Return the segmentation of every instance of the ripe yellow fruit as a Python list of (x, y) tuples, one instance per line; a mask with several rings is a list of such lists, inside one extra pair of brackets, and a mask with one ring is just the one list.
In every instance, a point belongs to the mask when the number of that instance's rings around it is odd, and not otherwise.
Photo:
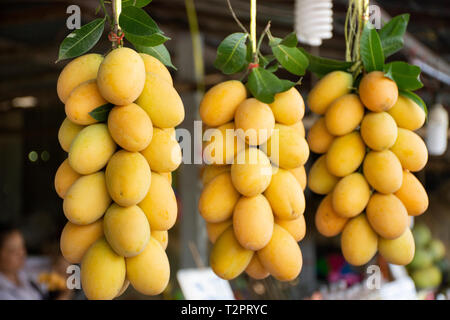
[(305, 190), (307, 183), (307, 178), (306, 171), (304, 167), (305, 166), (300, 166), (300, 167), (288, 170), (288, 171), (292, 173), (297, 180), (301, 186), (303, 190)]
[(214, 244), (219, 236), (231, 225), (232, 225), (232, 219), (230, 219), (222, 222), (216, 223), (212, 223), (206, 222), (206, 228), (208, 237), (210, 241), (210, 242)]
[(149, 145), (151, 140), (152, 140), (153, 130), (152, 122), (144, 110), (137, 105), (133, 103), (125, 106), (115, 106), (110, 112), (108, 118), (108, 128), (111, 135), (115, 142), (124, 149), (128, 151), (135, 152), (143, 150)]
[(388, 239), (395, 239), (402, 235), (409, 223), (409, 218), (406, 209), (402, 203), (395, 195), (391, 194), (388, 195), (376, 193), (372, 195), (367, 206), (366, 212), (367, 218), (371, 226), (376, 233), (383, 238)]
[(427, 148), (423, 140), (414, 132), (406, 129), (398, 128), (398, 135), (397, 139), (394, 144), (390, 149), (398, 158), (403, 168), (414, 172), (422, 170), (426, 164), (428, 159), (428, 153)]
[(139, 292), (146, 295), (156, 295), (162, 293), (167, 286), (170, 276), (170, 265), (166, 253), (157, 240), (151, 237), (143, 252), (136, 256), (128, 258), (126, 258), (126, 269), (127, 277), (134, 288)]
[(332, 237), (338, 235), (344, 228), (349, 218), (344, 218), (337, 214), (333, 209), (331, 195), (328, 195), (324, 198), (323, 198), (316, 212), (315, 219), (315, 224), (320, 234), (326, 237)]
[(126, 47), (122, 47), (113, 50), (107, 55), (101, 64), (98, 71), (97, 80), (98, 87), (102, 96), (111, 103), (118, 105), (127, 105), (133, 103), (139, 96), (143, 90), (146, 77), (145, 69), (145, 65), (140, 55), (135, 51)]
[(400, 94), (398, 97), (397, 101), (392, 108), (387, 111), (395, 120), (398, 126), (398, 127), (406, 129), (413, 131), (418, 129), (423, 126), (426, 117), (423, 109), (410, 99)]
[(402, 181), (402, 167), (398, 159), (393, 152), (386, 150), (381, 151), (372, 151), (367, 154), (363, 164), (363, 172), (366, 179), (371, 186), (377, 191), (381, 193), (388, 194), (396, 192), (401, 187)]
[(336, 185), (332, 193), (332, 203), (334, 211), (339, 215), (346, 218), (351, 218), (356, 216), (364, 210), (371, 196), (371, 190), (366, 180), (362, 174), (358, 173), (353, 173), (341, 179)]
[(149, 242), (150, 236), (150, 227), (144, 212), (137, 206), (121, 207), (114, 203), (106, 211), (103, 221), (105, 236), (109, 244), (116, 253), (125, 257), (132, 257), (142, 252)]
[(297, 219), (291, 220), (284, 220), (276, 218), (275, 223), (283, 228), (288, 231), (297, 242), (301, 241), (304, 237), (306, 233), (306, 225), (304, 215), (300, 215)]
[(149, 145), (145, 149), (141, 151), (142, 154), (145, 158), (153, 171), (158, 172), (172, 172), (178, 168), (182, 161), (182, 155), (181, 148), (177, 141), (167, 132), (158, 128), (153, 128), (153, 136)]
[(181, 123), (184, 119), (185, 113), (183, 103), (179, 95), (173, 86), (159, 75), (151, 73), (147, 73), (144, 87), (136, 102), (141, 107), (147, 112), (155, 126), (161, 128), (168, 128), (175, 127)]
[(217, 176), (222, 173), (227, 172), (231, 170), (231, 166), (229, 165), (207, 165), (202, 168), (201, 175), (201, 179), (203, 186), (205, 186)]
[(395, 196), (400, 199), (407, 210), (409, 216), (417, 216), (423, 214), (427, 210), (429, 203), (428, 196), (425, 189), (418, 179), (411, 173), (404, 169), (403, 174), (403, 178), (401, 187), (395, 192)]
[(241, 197), (234, 208), (233, 217), (233, 227), (235, 236), (241, 246), (247, 249), (255, 251), (264, 248), (271, 239), (274, 223), (274, 219), (270, 205), (266, 198), (260, 194), (253, 197)]
[(82, 226), (67, 222), (61, 234), (60, 245), (61, 252), (64, 258), (70, 263), (80, 263), (85, 253), (91, 245), (103, 236), (103, 220), (99, 220), (94, 223)]
[(332, 135), (328, 130), (326, 126), (325, 119), (324, 117), (319, 117), (315, 122), (308, 132), (307, 138), (308, 144), (311, 150), (312, 151), (319, 154), (326, 153), (334, 140), (335, 136)]
[(169, 230), (176, 222), (178, 210), (177, 201), (175, 194), (170, 184), (166, 178), (156, 173), (152, 172), (151, 175), (151, 183), (148, 192), (142, 201), (137, 205), (143, 210), (146, 215), (152, 231), (156, 230), (160, 231)]
[(259, 259), (257, 254), (254, 254), (249, 264), (245, 270), (245, 271), (250, 277), (254, 279), (261, 280), (267, 278), (270, 274), (262, 265)]
[(295, 279), (299, 275), (302, 268), (302, 254), (300, 248), (295, 240), (288, 231), (276, 224), (275, 223), (272, 237), (267, 246), (257, 252), (259, 260), (265, 269), (275, 278), (280, 281), (290, 281)]
[(203, 159), (206, 164), (212, 164), (221, 165), (233, 163), (236, 154), (245, 148), (245, 142), (237, 137), (234, 123), (230, 122), (222, 125), (217, 128), (211, 128), (205, 131), (204, 136), (205, 141), (203, 152)]
[(263, 192), (269, 186), (272, 176), (272, 167), (270, 161), (262, 151), (256, 148), (250, 147), (237, 154), (236, 161), (231, 166), (231, 177), (234, 187), (243, 195), (249, 197), (255, 196)]
[(304, 213), (305, 207), (305, 199), (302, 188), (296, 179), (289, 171), (277, 168), (275, 173), (273, 175), (269, 186), (264, 193), (271, 206), (275, 216), (280, 219), (292, 220), (297, 218)]
[(380, 71), (373, 71), (363, 76), (363, 77), (359, 85), (359, 91), (360, 97), (364, 105), (370, 110), (374, 112), (378, 112), (385, 111), (389, 110), (396, 102), (398, 97), (398, 87), (394, 81), (384, 76), (384, 73)]
[(170, 172), (161, 172), (163, 173), (159, 173), (159, 174), (167, 179), (170, 185), (172, 185), (172, 173)]
[(335, 71), (328, 74), (321, 79), (314, 87), (309, 94), (307, 101), (307, 104), (312, 111), (318, 114), (324, 114), (331, 103), (336, 99), (350, 92), (352, 88), (353, 83), (353, 79), (352, 74), (341, 71)]
[(151, 237), (155, 239), (161, 246), (164, 250), (167, 248), (168, 242), (168, 231), (166, 230), (162, 231), (152, 230), (151, 233)]
[(199, 211), (203, 218), (208, 222), (215, 223), (222, 222), (229, 219), (232, 215), (234, 207), (240, 197), (240, 195), (233, 185), (230, 172), (226, 172), (217, 176), (209, 183), (206, 186), (201, 193), (199, 201)]
[(66, 117), (62, 124), (61, 124), (60, 128), (58, 132), (58, 139), (62, 149), (67, 152), (69, 152), (70, 146), (72, 142), (78, 134), (84, 127), (84, 126), (79, 125), (72, 122)]
[(378, 241), (378, 237), (369, 224), (364, 214), (362, 214), (348, 221), (342, 232), (341, 239), (341, 247), (345, 260), (349, 263), (355, 266), (360, 266), (365, 264), (370, 261), (377, 251)]
[(413, 236), (411, 230), (408, 228), (406, 228), (403, 234), (399, 237), (391, 240), (387, 239), (379, 238), (378, 243), (378, 248), (379, 252), (385, 259), (389, 263), (400, 265), (405, 265), (409, 264), (412, 260), (414, 256), (415, 250), (415, 245)]
[(125, 280), (121, 289), (117, 295), (116, 298), (122, 295), (128, 288), (130, 283), (128, 279), (125, 279)]
[(365, 150), (365, 145), (358, 132), (352, 132), (352, 133), (339, 137), (334, 140), (327, 153), (326, 162), (328, 171), (335, 176), (342, 177), (348, 175), (358, 169), (364, 159), (366, 148)]
[(275, 96), (274, 102), (269, 105), (273, 113), (276, 122), (287, 125), (292, 125), (296, 123), (301, 121), (304, 115), (305, 109), (303, 98), (296, 88), (294, 86), (288, 90), (277, 94)]
[(65, 112), (68, 118), (73, 122), (80, 125), (87, 125), (92, 124), (98, 122), (88, 113), (99, 107), (106, 104), (107, 102), (101, 95), (96, 84), (95, 80), (90, 80), (83, 83), (76, 87), (69, 96), (65, 104)]
[(239, 104), (246, 99), (247, 94), (246, 89), (242, 82), (234, 80), (230, 80), (218, 84), (209, 89), (204, 96), (202, 101), (201, 101), (199, 110), (202, 121), (209, 126), (219, 126), (231, 121), (234, 118), (235, 112)]
[(350, 133), (358, 127), (364, 115), (364, 107), (359, 98), (356, 94), (347, 94), (339, 98), (338, 98), (328, 107), (324, 117), (327, 129), (330, 134), (337, 136), (341, 136)]
[(129, 152), (124, 150), (120, 150), (112, 156), (107, 165), (105, 174), (108, 191), (114, 201), (121, 206), (127, 207), (135, 205), (142, 201), (149, 190), (152, 178), (150, 168), (145, 158), (139, 152)]
[(89, 300), (110, 300), (116, 297), (122, 288), (125, 280), (126, 272), (126, 267), (124, 258), (116, 254), (103, 237), (94, 243), (88, 250), (82, 259), (81, 268), (81, 280), (84, 293)]
[(235, 125), (238, 136), (248, 144), (252, 146), (259, 145), (267, 141), (272, 134), (275, 124), (275, 119), (273, 113), (268, 105), (253, 98), (249, 98), (240, 103), (235, 113)]
[(107, 163), (110, 158), (114, 153), (116, 149), (116, 144), (110, 135), (106, 125), (101, 123), (88, 126), (81, 130), (72, 143), (69, 151), (68, 158), (70, 166), (77, 172), (81, 174), (90, 174), (102, 169)]
[(302, 121), (299, 121), (289, 126), (291, 127), (298, 131), (299, 134), (304, 138), (305, 138), (305, 130), (304, 125)]
[(57, 93), (60, 100), (65, 103), (70, 94), (75, 87), (84, 82), (93, 79), (97, 78), (97, 73), (100, 65), (103, 60), (103, 56), (99, 54), (86, 54), (75, 59), (68, 63), (64, 68), (60, 74), (57, 81)]
[(77, 172), (72, 169), (69, 164), (67, 159), (62, 162), (62, 163), (57, 170), (54, 181), (55, 189), (60, 198), (64, 198), (67, 191), (80, 176)]
[(284, 169), (291, 169), (296, 168), (305, 164), (309, 156), (309, 148), (305, 139), (299, 134), (298, 130), (291, 127), (279, 124), (275, 124), (274, 132), (267, 142), (261, 146), (266, 153), (274, 164)]
[(145, 72), (148, 73), (150, 72), (158, 75), (164, 79), (172, 85), (173, 85), (173, 80), (169, 71), (163, 63), (158, 59), (150, 55), (143, 53), (139, 53), (144, 63), (145, 68)]
[(315, 193), (323, 195), (327, 194), (332, 191), (335, 186), (339, 180), (339, 178), (333, 175), (328, 171), (326, 163), (326, 155), (323, 155), (317, 159), (312, 166), (309, 173), (308, 178), (308, 185), (309, 189)]
[(376, 151), (381, 151), (389, 148), (393, 146), (397, 138), (398, 131), (396, 123), (394, 119), (386, 112), (379, 112), (375, 113), (369, 113), (365, 115), (360, 128), (361, 135), (364, 141), (368, 147)]
[(82, 225), (90, 224), (101, 218), (111, 202), (111, 199), (107, 190), (104, 172), (98, 172), (93, 174), (80, 177), (71, 187), (66, 193), (63, 204), (63, 210), (65, 215), (69, 221), (75, 224)]
[(228, 280), (234, 279), (242, 273), (248, 266), (253, 256), (254, 252), (244, 248), (240, 245), (234, 234), (232, 225), (219, 236), (219, 237), (214, 244), (210, 256), (210, 266), (217, 275), (223, 279)]

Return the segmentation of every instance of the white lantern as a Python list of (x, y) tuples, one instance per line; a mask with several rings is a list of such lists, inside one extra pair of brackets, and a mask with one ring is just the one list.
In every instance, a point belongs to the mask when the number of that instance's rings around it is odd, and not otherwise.
[(437, 156), (444, 154), (447, 148), (448, 132), (449, 123), (448, 114), (444, 107), (440, 104), (436, 104), (431, 110), (428, 117), (426, 143), (428, 150), (429, 154)]
[(301, 42), (313, 46), (320, 46), (323, 39), (330, 39), (332, 36), (333, 23), (332, 12), (332, 0), (296, 0), (295, 7), (295, 28), (298, 39)]

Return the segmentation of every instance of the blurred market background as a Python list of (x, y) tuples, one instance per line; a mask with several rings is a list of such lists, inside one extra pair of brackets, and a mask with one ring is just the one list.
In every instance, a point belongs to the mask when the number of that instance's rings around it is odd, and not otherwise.
[[(75, 4), (81, 7), (82, 24), (93, 20), (98, 3), (92, 0), (50, 1), (24, 0), (2, 0), (0, 15), (0, 223), (12, 223), (20, 227), (25, 236), (28, 251), (31, 257), (52, 257), (58, 254), (60, 233), (66, 221), (62, 209), (62, 201), (54, 191), (53, 180), (57, 168), (66, 156), (58, 144), (57, 133), (64, 116), (64, 109), (56, 94), (56, 83), (59, 73), (67, 62), (55, 63), (60, 43), (69, 32), (66, 27), (67, 6)], [(384, 291), (370, 292), (361, 283), (368, 275), (364, 268), (353, 268), (344, 262), (339, 249), (339, 237), (325, 239), (316, 232), (313, 221), (319, 198), (307, 190), (306, 207), (307, 235), (301, 244), (304, 260), (303, 272), (295, 282), (281, 283), (272, 279), (257, 281), (243, 275), (230, 283), (236, 299), (308, 299), (395, 298), (418, 297), (422, 299), (443, 298), (450, 288), (448, 257), (444, 249), (450, 247), (450, 153), (448, 149), (441, 155), (431, 155), (425, 169), (417, 174), (429, 193), (430, 205), (426, 214), (415, 219), (415, 233), (418, 244), (414, 265), (407, 268), (392, 268), (378, 258), (384, 278)], [(206, 89), (226, 79), (213, 65), (217, 46), (227, 34), (239, 30), (229, 11), (225, 0), (155, 0), (145, 9), (172, 40), (166, 43), (178, 72), (172, 72), (174, 83), (185, 104), (186, 118), (180, 128), (193, 129), (193, 120), (199, 119), (198, 106), (203, 81)], [(450, 4), (448, 0), (382, 0), (370, 2), (381, 7), (382, 20), (387, 21), (389, 17), (408, 12), (411, 16), (404, 48), (393, 57), (421, 66), (424, 86), (418, 93), (427, 103), (431, 115), (434, 111), (438, 121), (430, 121), (418, 133), (426, 140), (435, 127), (446, 125), (440, 122), (450, 109)], [(175, 275), (181, 269), (197, 268), (207, 265), (209, 246), (204, 226), (196, 208), (200, 192), (199, 165), (182, 165), (174, 176), (174, 186), (179, 202), (179, 215), (177, 224), (169, 233), (169, 246), (167, 250), (172, 270), (171, 281), (166, 291), (155, 299), (183, 299), (183, 293)], [(294, 30), (296, 17), (294, 0), (259, 0), (258, 5), (258, 33), (271, 19), (273, 35), (286, 35)], [(347, 0), (334, 0), (333, 5), (333, 37), (324, 41), (320, 46), (301, 44), (307, 51), (327, 57), (343, 59), (345, 50), (344, 29)], [(194, 3), (198, 19), (204, 67), (204, 77), (196, 74), (186, 3)], [(249, 0), (232, 0), (234, 9), (244, 25), (249, 23)], [(309, 72), (303, 79), (300, 91), (304, 99), (316, 80)], [(92, 52), (104, 53), (112, 46), (105, 35)], [(120, 299), (147, 299), (130, 289)], [(313, 115), (308, 111), (303, 122), (307, 130), (313, 121)], [(414, 277), (416, 289), (405, 271), (417, 272)], [(439, 143), (445, 147), (449, 134)]]

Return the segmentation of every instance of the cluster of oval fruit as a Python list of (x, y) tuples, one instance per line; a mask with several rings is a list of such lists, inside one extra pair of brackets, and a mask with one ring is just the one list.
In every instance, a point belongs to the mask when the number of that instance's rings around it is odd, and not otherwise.
[(308, 98), (308, 105), (312, 111), (320, 116), (309, 131), (307, 139), (312, 151), (322, 155), (315, 161), (308, 175), (308, 186), (313, 192), (326, 196), (321, 202), (316, 213), (315, 222), (319, 232), (324, 236), (331, 237), (341, 233), (341, 249), (346, 260), (352, 265), (364, 265), (378, 252), (390, 263), (406, 266), (413, 258), (415, 249), (414, 240), (409, 227), (410, 217), (424, 213), (428, 206), (428, 198), (424, 188), (412, 172), (420, 171), (426, 164), (428, 157), (427, 149), (423, 141), (414, 131), (420, 128), (425, 120), (425, 112), (417, 104), (407, 97), (399, 94), (396, 83), (377, 70), (363, 76), (359, 85), (358, 94), (352, 93), (353, 79), (351, 74), (337, 70), (323, 77), (312, 90)]
[[(96, 54), (88, 54), (77, 58), (69, 63), (60, 74), (57, 85), (58, 96), (65, 105), (66, 118), (60, 128), (58, 136), (61, 147), (68, 153), (68, 157), (59, 167), (55, 177), (55, 187), (58, 194), (63, 200), (63, 209), (68, 221), (62, 232), (60, 243), (62, 254), (70, 263), (81, 263), (81, 280), (84, 292), (89, 299), (113, 299), (125, 291), (129, 283), (142, 294), (153, 295), (161, 293), (167, 285), (170, 273), (169, 262), (165, 251), (168, 241), (168, 231), (174, 224), (177, 217), (177, 201), (171, 185), (171, 173), (181, 164), (181, 150), (176, 140), (174, 127), (184, 120), (184, 107), (179, 95), (174, 88), (170, 74), (163, 64), (151, 56), (123, 47), (111, 51), (106, 57)], [(110, 104), (112, 108), (107, 116), (106, 123), (101, 123), (93, 117), (95, 112)]]
[(204, 187), (199, 200), (199, 212), (206, 222), (208, 236), (213, 245), (210, 257), (210, 264), (215, 273), (221, 278), (230, 280), (245, 272), (253, 278), (262, 279), (270, 275), (281, 281), (287, 281), (295, 279), (301, 271), (302, 257), (298, 242), (305, 236), (305, 221), (303, 215), (305, 208), (305, 199), (303, 191), (306, 185), (306, 174), (303, 166), (309, 157), (309, 151), (302, 122), (304, 114), (304, 102), (300, 94), (295, 88), (276, 94), (273, 103), (266, 104), (254, 98), (248, 98), (245, 86), (239, 81), (232, 80), (215, 85), (205, 95), (200, 105), (200, 115), (204, 125), (203, 161), (207, 164), (203, 169), (201, 176)]

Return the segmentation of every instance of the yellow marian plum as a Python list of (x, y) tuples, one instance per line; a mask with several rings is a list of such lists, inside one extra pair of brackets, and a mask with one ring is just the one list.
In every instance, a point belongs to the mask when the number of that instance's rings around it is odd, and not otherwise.
[(394, 118), (396, 123), (397, 123), (398, 127), (414, 131), (422, 127), (425, 121), (425, 111), (412, 100), (400, 94), (398, 97), (397, 101), (392, 108), (388, 110), (388, 113)]
[(339, 180), (339, 178), (333, 175), (328, 171), (326, 163), (326, 155), (323, 155), (317, 159), (313, 164), (310, 170), (308, 177), (308, 185), (309, 189), (315, 193), (323, 195), (327, 194), (332, 191), (334, 187)]
[(414, 132), (406, 129), (398, 128), (398, 134), (397, 139), (394, 144), (390, 149), (398, 158), (403, 168), (414, 172), (422, 170), (426, 164), (428, 159), (428, 153), (427, 148), (423, 140)]
[(375, 113), (368, 113), (364, 118), (361, 124), (360, 132), (363, 139), (367, 146), (373, 150), (377, 151), (381, 151), (392, 147), (396, 140), (397, 139), (398, 129), (394, 119), (386, 112), (379, 112)]
[(366, 150), (365, 145), (358, 132), (352, 132), (352, 133), (339, 137), (334, 140), (327, 153), (326, 158), (327, 169), (332, 174), (339, 177), (345, 176), (355, 171), (361, 164), (364, 158)]
[(371, 186), (377, 191), (381, 193), (388, 194), (396, 192), (401, 187), (402, 181), (402, 168), (400, 162), (393, 152), (388, 150), (382, 151), (372, 151), (367, 154), (363, 164), (363, 172), (366, 179)]
[(325, 119), (324, 117), (319, 117), (315, 122), (308, 132), (307, 138), (308, 144), (311, 150), (315, 153), (321, 154), (326, 153), (334, 140), (335, 136), (332, 135), (328, 130), (326, 126)]
[(67, 191), (80, 176), (77, 172), (72, 169), (69, 164), (67, 158), (59, 167), (55, 175), (54, 186), (55, 184), (55, 189), (60, 198), (64, 198)]
[(69, 152), (70, 146), (72, 142), (78, 134), (84, 127), (84, 126), (79, 125), (72, 122), (66, 117), (62, 124), (61, 124), (60, 128), (58, 132), (58, 139), (62, 149), (67, 152)]
[(360, 97), (364, 105), (371, 111), (376, 112), (387, 111), (396, 103), (398, 96), (398, 88), (396, 83), (392, 80), (386, 77), (382, 71), (373, 71), (363, 76), (363, 77), (359, 85), (359, 91)]
[(315, 224), (320, 234), (326, 237), (332, 237), (338, 235), (344, 228), (349, 218), (342, 217), (335, 212), (333, 208), (332, 203), (331, 195), (328, 195), (324, 198), (323, 198), (316, 212), (315, 219)]
[(429, 202), (427, 193), (425, 189), (418, 179), (413, 174), (406, 170), (403, 170), (403, 178), (401, 187), (395, 192), (395, 196), (396, 196), (400, 199), (407, 210), (409, 216), (417, 216), (423, 214), (427, 210)]
[(328, 132), (333, 135), (340, 136), (350, 133), (358, 127), (364, 115), (364, 107), (360, 100), (356, 94), (347, 94), (335, 100), (328, 108), (325, 114), (325, 121)]
[(334, 211), (341, 216), (347, 218), (353, 217), (361, 213), (365, 208), (370, 199), (371, 193), (369, 185), (363, 175), (359, 173), (353, 173), (341, 179), (336, 185), (332, 193), (332, 202)]
[(397, 238), (392, 240), (388, 239), (379, 238), (378, 243), (378, 248), (379, 252), (388, 263), (399, 265), (406, 265), (410, 263), (413, 259), (415, 251), (415, 245), (413, 236), (411, 230), (407, 227), (404, 232), (401, 236)]
[(81, 84), (74, 89), (68, 98), (65, 104), (65, 112), (68, 118), (73, 122), (80, 125), (87, 125), (92, 124), (97, 122), (89, 113), (95, 109), (107, 103), (107, 101), (101, 96), (96, 83), (95, 80), (90, 80)]
[(245, 148), (245, 142), (237, 137), (234, 123), (230, 122), (222, 125), (216, 128), (211, 128), (205, 131), (204, 136), (204, 140), (206, 140), (203, 150), (203, 159), (206, 164), (224, 165), (233, 163), (236, 154)]
[(139, 54), (143, 60), (145, 67), (145, 72), (148, 73), (150, 72), (158, 75), (164, 79), (168, 82), (173, 85), (173, 80), (170, 73), (164, 64), (158, 59), (150, 55), (143, 53), (139, 53)]
[(305, 110), (303, 98), (295, 87), (293, 87), (288, 90), (275, 95), (275, 100), (269, 105), (272, 110), (276, 122), (287, 125), (292, 125), (301, 121), (304, 115)]

